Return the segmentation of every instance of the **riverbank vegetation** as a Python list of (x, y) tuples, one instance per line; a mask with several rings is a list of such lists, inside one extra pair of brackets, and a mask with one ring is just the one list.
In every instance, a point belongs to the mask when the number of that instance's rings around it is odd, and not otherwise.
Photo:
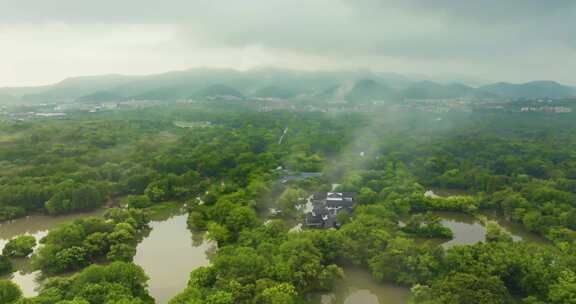
[(64, 304), (81, 303), (101, 304), (114, 303), (137, 303), (150, 304), (155, 302), (147, 293), (147, 284), (148, 278), (144, 272), (140, 267), (130, 263), (118, 262), (114, 262), (108, 265), (93, 265), (70, 277), (56, 278), (50, 279), (42, 288), (38, 296), (29, 300), (25, 300), (17, 303), (37, 303), (41, 304), (56, 303)]
[(13, 271), (13, 267), (12, 263), (9, 258), (3, 255), (0, 255), (0, 276), (3, 275), (5, 275), (10, 273)]
[[(383, 113), (255, 112), (237, 105), (173, 105), (148, 109), (124, 110), (92, 116), (77, 115), (65, 120), (3, 123), (13, 135), (11, 142), (0, 144), (0, 220), (41, 212), (57, 215), (119, 203), (123, 207), (110, 209), (103, 217), (78, 220), (50, 231), (33, 257), (34, 265), (46, 275), (80, 271), (68, 279), (50, 279), (30, 303), (73, 303), (80, 300), (90, 303), (151, 303), (142, 270), (131, 264), (137, 242), (146, 234), (149, 211), (186, 206), (189, 229), (202, 230), (219, 246), (209, 265), (192, 271), (187, 288), (172, 300), (172, 304), (205, 303), (223, 304), (234, 303), (285, 304), (306, 302), (310, 292), (329, 291), (343, 275), (342, 266), (352, 264), (368, 269), (376, 280), (400, 284), (412, 288), (414, 304), (498, 303), (553, 304), (571, 303), (576, 294), (576, 164), (573, 153), (576, 143), (576, 121), (572, 114), (560, 116), (477, 113), (447, 113), (438, 121), (437, 114), (400, 112), (393, 116)], [(437, 239), (450, 239), (453, 234), (432, 211), (463, 212), (478, 217), (490, 211), (550, 240), (549, 245), (515, 241), (502, 227), (486, 221), (486, 242), (443, 248)], [(354, 192), (357, 203), (352, 214), (343, 219), (338, 230), (291, 229), (295, 221), (300, 221), (307, 197), (317, 191), (330, 191), (333, 182), (336, 191)], [(431, 186), (463, 190), (469, 194), (444, 197), (425, 194)], [(211, 121), (204, 128), (180, 128), (172, 121)], [(0, 273), (4, 258), (6, 273), (11, 270), (9, 258), (0, 257)], [(296, 175), (292, 172), (322, 172), (321, 176)], [(108, 266), (89, 266), (101, 262)]]
[(17, 301), (21, 299), (22, 295), (22, 292), (19, 287), (15, 284), (9, 281), (5, 280), (0, 280), (0, 303), (12, 304), (17, 302)]
[(425, 213), (423, 214), (416, 214), (411, 216), (406, 223), (402, 230), (407, 233), (422, 237), (431, 238), (444, 238), (451, 239), (453, 235), (452, 231), (448, 228), (442, 225), (440, 217), (434, 215), (430, 213)]

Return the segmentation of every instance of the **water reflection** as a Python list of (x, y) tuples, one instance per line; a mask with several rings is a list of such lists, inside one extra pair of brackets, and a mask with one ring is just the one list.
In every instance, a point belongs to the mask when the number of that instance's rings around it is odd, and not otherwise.
[[(485, 241), (486, 228), (478, 219), (471, 215), (453, 212), (433, 212), (433, 214), (441, 218), (443, 225), (451, 229), (454, 235), (453, 239), (442, 244), (446, 249), (455, 245), (462, 245), (473, 244)], [(524, 241), (545, 244), (549, 243), (546, 239), (536, 234), (529, 231), (520, 224), (512, 223), (506, 220), (502, 217), (493, 213), (484, 214), (488, 220), (495, 221), (512, 236), (514, 241)]]
[(148, 283), (150, 293), (159, 304), (166, 303), (185, 288), (191, 271), (195, 268), (209, 264), (208, 254), (215, 248), (214, 244), (205, 240), (200, 233), (191, 234), (186, 225), (187, 216), (183, 213), (164, 220), (154, 221), (150, 224), (152, 229), (150, 233), (138, 246), (134, 262), (142, 267), (150, 279)]
[(339, 281), (331, 293), (317, 294), (313, 294), (311, 303), (322, 304), (407, 304), (410, 297), (410, 292), (408, 288), (389, 283), (379, 283), (375, 281), (367, 270), (355, 267), (344, 267), (345, 278)]
[[(448, 248), (455, 245), (464, 245), (477, 243), (485, 240), (486, 229), (476, 217), (467, 214), (452, 212), (434, 212), (434, 214), (442, 218), (442, 223), (453, 231), (454, 238), (447, 242), (443, 243), (444, 248)], [(482, 214), (489, 220), (497, 222), (501, 227), (511, 234), (514, 241), (522, 241), (533, 242), (541, 244), (547, 244), (550, 242), (543, 237), (527, 230), (523, 225), (506, 220), (504, 217), (495, 212), (486, 212)], [(430, 197), (446, 197), (464, 195), (473, 195), (473, 193), (460, 189), (432, 188), (424, 194)]]
[[(184, 289), (187, 283), (189, 274), (192, 270), (200, 266), (209, 265), (208, 255), (215, 247), (212, 242), (205, 241), (201, 233), (191, 234), (186, 225), (187, 216), (181, 212), (177, 211), (162, 215), (150, 223), (151, 232), (138, 246), (134, 262), (142, 266), (149, 277), (150, 294), (155, 297), (158, 303), (166, 303), (171, 298)], [(49, 230), (62, 224), (71, 222), (77, 219), (93, 216), (100, 216), (106, 211), (102, 209), (93, 212), (54, 217), (41, 215), (35, 215), (0, 224), (0, 250), (11, 239), (19, 235), (33, 235), (38, 241), (48, 234)], [(9, 279), (19, 285), (26, 297), (32, 297), (37, 295), (37, 291), (42, 281), (42, 277), (40, 271), (32, 271), (29, 259), (14, 259), (14, 266), (17, 271), (0, 279)]]
[(490, 220), (495, 221), (502, 227), (511, 234), (515, 241), (524, 241), (541, 244), (551, 244), (549, 240), (538, 234), (528, 231), (522, 224), (506, 220), (504, 217), (494, 212), (492, 212), (483, 214)]
[(453, 234), (453, 239), (442, 244), (443, 247), (448, 248), (457, 245), (461, 245), (474, 244), (478, 242), (482, 242), (485, 240), (486, 228), (477, 220), (474, 217), (467, 214), (446, 212), (434, 212), (434, 214), (442, 219), (442, 224), (452, 230)]
[(105, 211), (105, 209), (100, 209), (92, 212), (80, 213), (69, 215), (56, 216), (38, 215), (34, 215), (10, 221), (0, 223), (0, 248), (3, 248), (6, 243), (11, 239), (17, 236), (26, 234), (34, 236), (38, 240), (47, 235), (49, 230), (54, 228), (62, 224), (74, 221), (74, 220), (91, 216), (101, 216)]
[(41, 279), (41, 271), (33, 271), (31, 266), (30, 259), (17, 258), (12, 261), (14, 267), (17, 271), (9, 275), (0, 278), (1, 279), (9, 279), (20, 286), (24, 295), (27, 296), (35, 296), (37, 293), (37, 288), (39, 287)]

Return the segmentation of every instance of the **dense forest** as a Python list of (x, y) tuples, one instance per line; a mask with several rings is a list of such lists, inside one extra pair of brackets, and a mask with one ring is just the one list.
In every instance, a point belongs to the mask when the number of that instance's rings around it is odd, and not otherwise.
[[(187, 287), (170, 302), (174, 304), (211, 304), (244, 303), (272, 304), (309, 303), (311, 293), (331, 290), (343, 276), (346, 264), (368, 269), (376, 281), (391, 282), (411, 288), (413, 304), (507, 303), (550, 304), (576, 303), (576, 146), (576, 121), (573, 114), (461, 112), (439, 113), (390, 111), (379, 106), (369, 111), (353, 111), (343, 106), (340, 111), (293, 112), (289, 111), (256, 112), (250, 107), (233, 104), (180, 104), (69, 115), (66, 119), (0, 120), (0, 222), (40, 213), (54, 216), (107, 207), (104, 216), (81, 219), (51, 230), (35, 251), (36, 240), (21, 236), (10, 241), (0, 254), (0, 275), (14, 271), (14, 259), (31, 258), (33, 267), (49, 277), (36, 297), (24, 298), (18, 286), (7, 280), (0, 280), (0, 303), (68, 304), (155, 303), (147, 289), (147, 274), (132, 262), (136, 246), (149, 231), (150, 216), (162, 205), (173, 201), (186, 209), (190, 231), (203, 231), (218, 247), (208, 266), (198, 267), (190, 275)], [(329, 191), (334, 184), (336, 191), (356, 193), (353, 214), (338, 216), (339, 229), (291, 229), (304, 218), (301, 206), (312, 193)], [(435, 214), (438, 210), (465, 213), (487, 222), (485, 242), (449, 247), (440, 246), (438, 240), (452, 239), (453, 233)], [(503, 227), (484, 218), (493, 212), (548, 240), (544, 245), (514, 240)], [(467, 194), (447, 197), (425, 195), (430, 187), (462, 190)], [(305, 171), (322, 173), (306, 178), (290, 178)], [(281, 210), (271, 215), (270, 208)]]

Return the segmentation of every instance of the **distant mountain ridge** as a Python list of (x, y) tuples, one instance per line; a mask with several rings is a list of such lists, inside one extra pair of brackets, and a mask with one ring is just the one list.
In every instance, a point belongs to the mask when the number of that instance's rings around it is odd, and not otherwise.
[(553, 81), (534, 81), (522, 84), (514, 84), (502, 82), (489, 85), (481, 86), (478, 90), (482, 92), (487, 92), (499, 96), (505, 96), (511, 98), (559, 98), (572, 97), (576, 95), (576, 88), (563, 85)]
[(193, 95), (188, 97), (199, 99), (218, 100), (222, 99), (225, 100), (243, 100), (244, 98), (243, 94), (237, 90), (226, 85), (222, 84), (217, 84), (206, 87), (197, 92)]
[(85, 102), (99, 102), (129, 100), (159, 100), (200, 99), (214, 100), (223, 99), (248, 100), (253, 99), (304, 99), (320, 101), (352, 102), (397, 101), (408, 99), (492, 98), (516, 99), (521, 98), (567, 98), (576, 96), (576, 88), (568, 86), (552, 81), (538, 81), (516, 84), (502, 82), (475, 87), (460, 83), (445, 84), (427, 80), (420, 80), (397, 74), (366, 71), (322, 71), (312, 72), (274, 69), (270, 68), (241, 71), (225, 69), (195, 69), (143, 76), (108, 75), (75, 77), (66, 79), (53, 85), (38, 87), (14, 88), (0, 88), (0, 102), (68, 102), (72, 101)]
[(349, 81), (330, 88), (318, 96), (328, 100), (337, 101), (364, 102), (398, 99), (397, 90), (391, 88), (385, 84), (376, 81), (372, 79), (364, 78), (356, 81)]

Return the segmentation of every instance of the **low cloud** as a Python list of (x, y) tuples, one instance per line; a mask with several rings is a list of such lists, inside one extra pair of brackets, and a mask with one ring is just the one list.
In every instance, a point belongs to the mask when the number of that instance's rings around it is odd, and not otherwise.
[[(190, 61), (184, 53), (216, 48), (224, 53), (244, 54), (248, 52), (254, 65), (272, 63), (282, 66), (297, 67), (318, 59), (318, 66), (338, 68), (347, 67), (365, 67), (399, 72), (444, 73), (470, 74), (494, 79), (519, 81), (547, 78), (573, 82), (576, 65), (574, 57), (576, 30), (576, 3), (571, 0), (542, 1), (538, 0), (479, 1), (431, 0), (257, 0), (232, 1), (214, 0), (114, 1), (110, 0), (88, 1), (54, 0), (50, 1), (20, 0), (6, 5), (0, 12), (0, 29), (25, 26), (40, 27), (50, 24), (64, 24), (81, 32), (96, 25), (123, 28), (134, 25), (172, 28), (165, 50), (160, 45), (155, 51), (178, 53), (183, 69)], [(122, 42), (108, 46), (121, 52)], [(218, 62), (217, 57), (207, 62)], [(141, 38), (145, 33), (134, 35)]]

